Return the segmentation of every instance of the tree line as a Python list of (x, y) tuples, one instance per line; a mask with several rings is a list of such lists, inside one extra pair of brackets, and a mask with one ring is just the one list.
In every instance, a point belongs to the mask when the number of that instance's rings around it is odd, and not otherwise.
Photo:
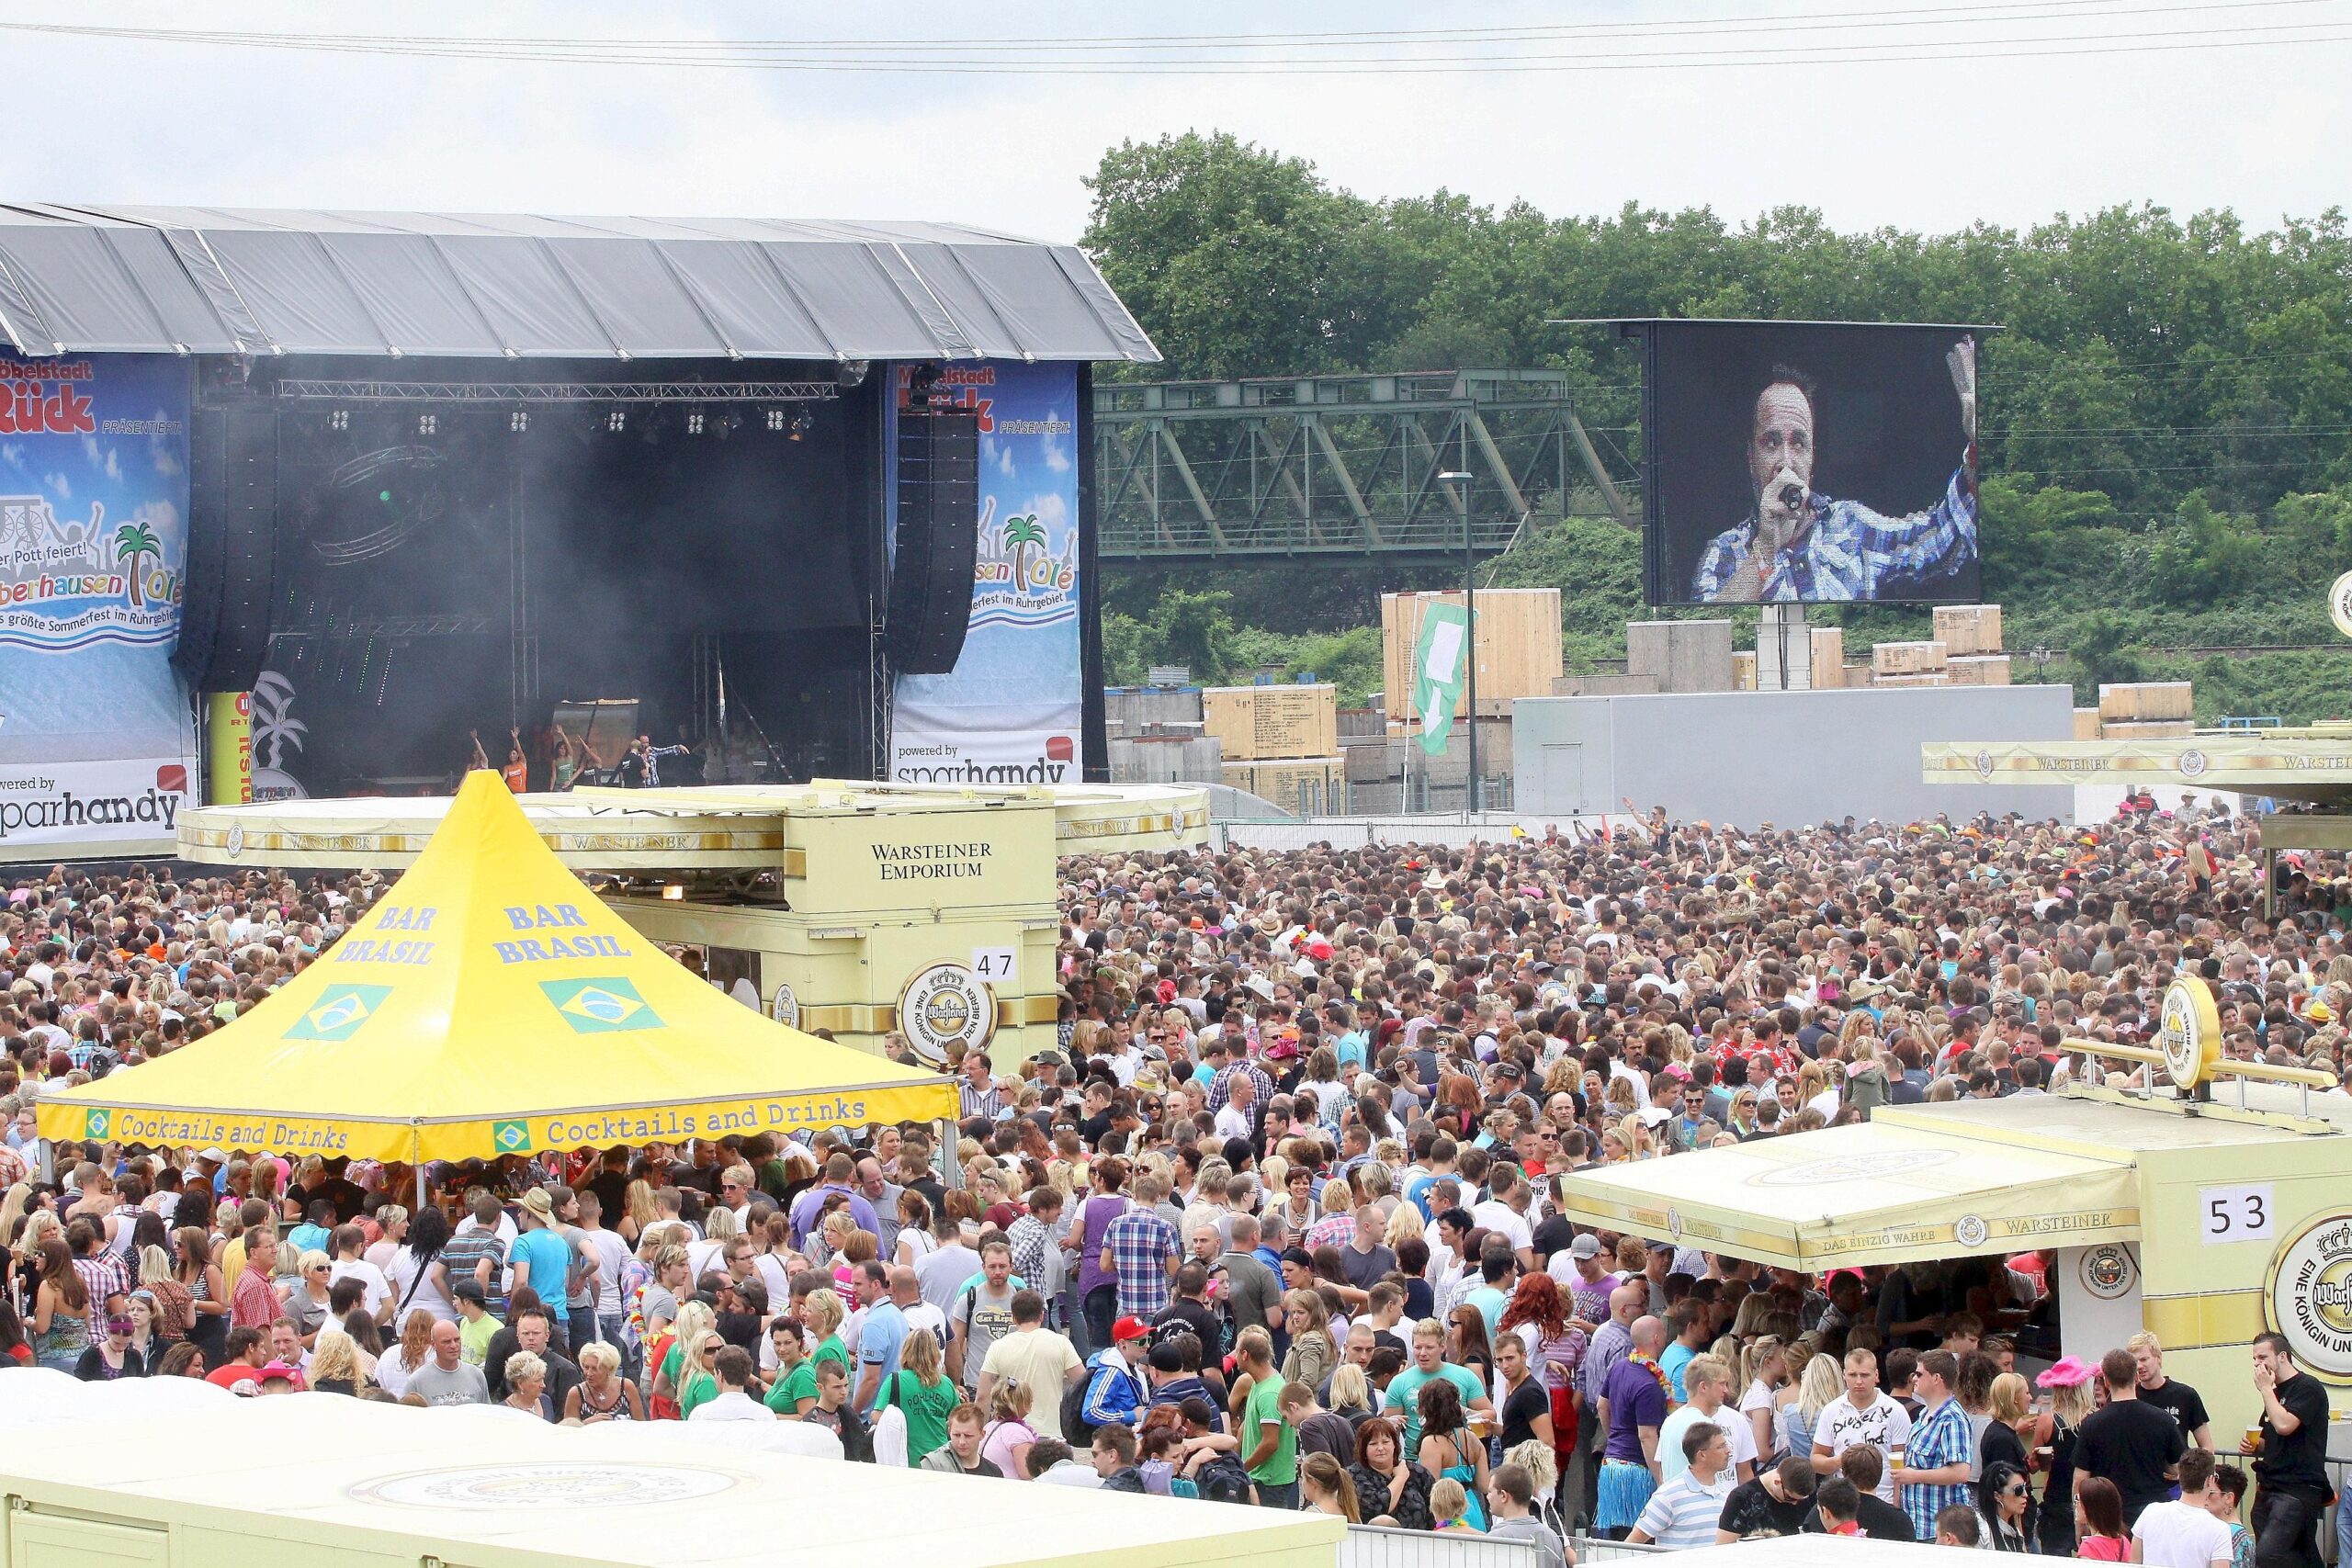
[[(2352, 564), (2352, 238), (2341, 209), (2254, 228), (2226, 209), (2182, 217), (2153, 204), (2124, 205), (2018, 229), (1982, 223), (1948, 234), (1835, 231), (1815, 209), (1789, 206), (1738, 222), (1704, 209), (1551, 217), (1523, 202), (1496, 209), (1448, 191), (1377, 202), (1333, 186), (1305, 161), (1219, 134), (1190, 133), (1108, 150), (1089, 183), (1093, 207), (1083, 243), (1167, 356), (1133, 373), (1171, 378), (1538, 365), (1563, 369), (1610, 463), (1630, 479), (1640, 458), (1638, 363), (1611, 334), (1553, 319), (1650, 315), (1997, 323), (1983, 348), (1985, 596), (2006, 604), (2011, 648), (2052, 650), (2054, 678), (2172, 672), (2165, 649), (2235, 645), (2338, 645), (2321, 602), (2327, 581)], [(1111, 649), (1151, 660), (1159, 616), (1196, 642), (1222, 614), (1252, 655), (1375, 624), (1379, 590), (1440, 584), (1371, 565), (1133, 571), (1113, 586)], [(1622, 623), (1642, 609), (1636, 545), (1623, 530), (1578, 519), (1532, 536), (1492, 570), (1498, 583), (1539, 580), (1563, 588), (1571, 657), (1591, 661), (1622, 652)], [(2253, 660), (2197, 672), (2214, 701), (2271, 703), (2297, 720), (2344, 712), (2331, 656), (2284, 656), (2272, 679)], [(1924, 634), (1925, 611), (1849, 611), (1849, 643)]]

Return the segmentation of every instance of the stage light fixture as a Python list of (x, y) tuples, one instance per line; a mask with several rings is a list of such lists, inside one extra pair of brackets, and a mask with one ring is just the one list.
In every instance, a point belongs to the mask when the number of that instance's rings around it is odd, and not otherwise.
[(780, 432), (786, 428), (786, 418), (784, 410), (772, 408), (765, 411), (765, 425), (770, 432)]
[(705, 414), (698, 411), (689, 412), (686, 417), (686, 432), (690, 434), (699, 435), (705, 432)]
[(616, 409), (608, 413), (605, 426), (609, 432), (617, 433), (625, 431), (627, 426), (627, 413), (625, 410)]
[(339, 409), (330, 412), (330, 429), (336, 431), (343, 431), (348, 428), (348, 412)]
[(420, 435), (431, 435), (437, 433), (437, 413), (426, 412), (419, 414), (417, 429)]
[(861, 385), (869, 372), (869, 361), (863, 359), (849, 359), (840, 362), (837, 367), (837, 384), (843, 389), (853, 389)]
[(510, 412), (510, 432), (520, 433), (527, 431), (529, 423), (528, 411), (517, 410)]

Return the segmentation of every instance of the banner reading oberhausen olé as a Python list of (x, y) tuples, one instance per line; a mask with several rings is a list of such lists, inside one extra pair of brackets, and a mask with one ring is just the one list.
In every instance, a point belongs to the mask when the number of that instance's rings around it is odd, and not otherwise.
[(168, 661), (179, 628), (187, 551), (189, 377), (187, 362), (172, 356), (96, 355), (34, 360), (0, 354), (0, 859), (38, 859), (58, 847), (147, 854), (169, 847), (177, 813), (189, 788), (195, 749), (191, 710)]
[[(900, 676), (893, 688), (891, 777), (908, 783), (1076, 783), (1083, 777), (1078, 514), (1077, 375), (1069, 365), (980, 362), (944, 368), (937, 385), (978, 414), (979, 436), (978, 537), (968, 637), (952, 673)], [(907, 371), (899, 368), (896, 402), (905, 404)]]

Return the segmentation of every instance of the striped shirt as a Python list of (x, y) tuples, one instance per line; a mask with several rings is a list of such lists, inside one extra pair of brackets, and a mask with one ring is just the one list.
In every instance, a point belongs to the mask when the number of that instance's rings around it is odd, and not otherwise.
[(1689, 1469), (1660, 1486), (1642, 1511), (1637, 1528), (1661, 1547), (1672, 1551), (1714, 1545), (1718, 1523), (1736, 1478), (1728, 1467), (1711, 1483), (1702, 1483)]

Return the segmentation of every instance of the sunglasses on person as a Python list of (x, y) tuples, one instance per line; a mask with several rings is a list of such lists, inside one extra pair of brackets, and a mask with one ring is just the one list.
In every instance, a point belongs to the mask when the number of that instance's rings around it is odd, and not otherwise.
[(701, 1353), (707, 1355), (716, 1354), (724, 1348), (724, 1342), (719, 1340), (713, 1340), (703, 1344), (700, 1348)]

